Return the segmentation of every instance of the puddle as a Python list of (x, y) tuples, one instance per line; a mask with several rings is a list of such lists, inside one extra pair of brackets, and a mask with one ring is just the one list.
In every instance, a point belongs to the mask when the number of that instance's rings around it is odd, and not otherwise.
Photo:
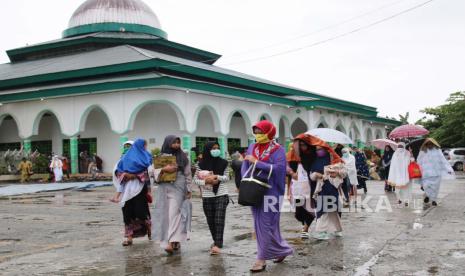
[(285, 240), (288, 241), (290, 244), (295, 246), (304, 244), (303, 240), (300, 238), (289, 238)]
[(423, 224), (415, 222), (413, 225), (413, 229), (416, 230), (421, 230), (423, 228)]
[(379, 258), (383, 251), (380, 251), (380, 252), (372, 257), (369, 261), (365, 263), (361, 266), (357, 267), (355, 271), (354, 276), (366, 276), (370, 275), (371, 269), (377, 262)]
[(252, 233), (246, 233), (244, 234), (238, 235), (234, 237), (235, 242), (236, 241), (240, 241), (250, 239), (252, 239), (252, 235), (253, 237)]
[(373, 249), (373, 247), (370, 243), (364, 241), (360, 242), (360, 243), (358, 247), (359, 250), (364, 251), (370, 251), (368, 250)]
[(461, 251), (457, 251), (453, 253), (452, 256), (453, 258), (458, 259), (465, 259), (465, 253)]

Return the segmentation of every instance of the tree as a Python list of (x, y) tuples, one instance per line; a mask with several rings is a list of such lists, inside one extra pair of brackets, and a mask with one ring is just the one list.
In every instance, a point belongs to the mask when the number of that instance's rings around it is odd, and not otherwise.
[(401, 123), (401, 125), (405, 125), (409, 124), (409, 119), (410, 115), (408, 111), (405, 115), (400, 114), (399, 116), (399, 120)]
[(465, 146), (465, 91), (452, 93), (445, 104), (434, 108), (426, 108), (421, 111), (430, 117), (425, 117), (416, 123), (422, 125), (430, 131), (430, 136), (434, 138), (444, 147), (461, 147)]

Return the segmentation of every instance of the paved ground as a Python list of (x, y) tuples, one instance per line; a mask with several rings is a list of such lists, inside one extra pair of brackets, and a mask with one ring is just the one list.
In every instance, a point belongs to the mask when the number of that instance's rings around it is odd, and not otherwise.
[[(226, 247), (222, 256), (210, 257), (207, 252), (211, 242), (205, 219), (198, 198), (194, 199), (194, 232), (181, 255), (169, 257), (155, 243), (143, 239), (137, 240), (132, 248), (122, 248), (122, 216), (118, 207), (107, 200), (113, 193), (112, 188), (101, 188), (88, 192), (69, 191), (44, 193), (0, 199), (0, 274), (5, 275), (249, 275), (248, 269), (254, 261), (255, 247), (252, 232), (252, 222), (249, 209), (232, 204), (227, 213)], [(296, 249), (296, 254), (281, 265), (269, 264), (266, 275), (465, 275), (465, 177), (461, 176), (458, 180), (442, 184), (439, 207), (423, 208), (419, 187), (415, 187), (415, 196), (419, 199), (412, 208), (397, 208), (393, 194), (388, 194), (386, 198), (381, 182), (369, 182), (369, 196), (374, 197), (367, 205), (373, 209), (380, 199), (388, 199), (378, 206), (386, 207), (386, 201), (393, 205), (393, 212), (370, 213), (366, 210), (342, 215), (345, 229), (344, 238), (327, 241), (308, 240), (303, 242), (298, 238), (300, 227), (289, 212), (282, 215), (282, 230), (285, 237)]]

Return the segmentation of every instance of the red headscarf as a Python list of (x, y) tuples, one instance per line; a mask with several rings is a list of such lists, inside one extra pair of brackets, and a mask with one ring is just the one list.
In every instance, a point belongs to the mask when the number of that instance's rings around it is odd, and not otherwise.
[(266, 120), (263, 120), (254, 125), (253, 128), (257, 128), (261, 130), (265, 134), (267, 135), (270, 140), (270, 142), (263, 144), (255, 143), (253, 150), (253, 156), (259, 160), (263, 161), (267, 161), (274, 152), (279, 149), (280, 145), (274, 141), (275, 136), (277, 131), (275, 126), (270, 122)]
[(342, 161), (342, 160), (339, 156), (327, 143), (320, 139), (316, 137), (309, 134), (300, 134), (294, 139), (294, 143), (292, 146), (291, 150), (288, 152), (287, 157), (287, 161), (293, 161), (300, 162), (299, 146), (298, 142), (301, 140), (309, 145), (316, 146), (323, 148), (330, 154), (331, 158), (331, 164), (335, 164), (343, 162)]

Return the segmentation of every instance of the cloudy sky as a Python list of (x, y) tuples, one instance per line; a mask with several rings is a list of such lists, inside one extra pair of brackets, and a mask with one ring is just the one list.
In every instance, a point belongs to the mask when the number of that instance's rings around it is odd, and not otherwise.
[[(465, 0), (336, 0), (154, 0), (144, 0), (157, 14), (170, 40), (222, 54), (223, 58), (216, 64), (229, 68), (318, 93), (378, 107), (381, 115), (397, 116), (410, 111), (413, 121), (421, 117), (420, 110), (425, 107), (442, 104), (450, 93), (465, 89)], [(17, 0), (1, 2), (0, 17), (2, 32), (0, 40), (0, 63), (8, 62), (5, 50), (59, 38), (73, 12), (84, 0)], [(395, 17), (394, 16), (426, 2), (430, 3)]]

